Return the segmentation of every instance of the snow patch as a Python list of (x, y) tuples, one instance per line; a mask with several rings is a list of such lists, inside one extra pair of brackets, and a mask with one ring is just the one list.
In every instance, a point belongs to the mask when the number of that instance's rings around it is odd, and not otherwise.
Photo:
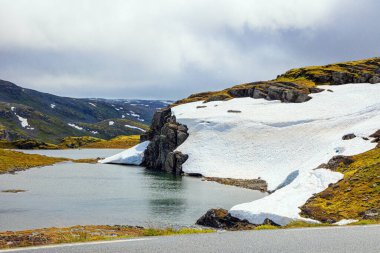
[(144, 152), (149, 144), (150, 143), (149, 141), (145, 141), (133, 147), (113, 156), (104, 159), (99, 161), (99, 163), (110, 163), (117, 164), (136, 165), (140, 165), (142, 162), (144, 154)]
[(25, 128), (29, 126), (27, 119), (20, 116), (16, 114), (15, 114), (17, 118), (18, 118), (20, 122), (22, 127)]
[(125, 127), (133, 129), (135, 129), (139, 130), (143, 132), (146, 132), (144, 129), (134, 126), (126, 124)]
[(109, 121), (109, 126), (113, 126), (115, 122), (113, 121)]
[(93, 103), (89, 102), (90, 105), (94, 107), (98, 107)]
[(55, 104), (50, 104), (50, 106), (53, 110), (56, 106)]
[(79, 130), (83, 130), (83, 128), (74, 124), (75, 123), (68, 123), (68, 125), (74, 128)]
[(341, 226), (343, 225), (347, 225), (358, 221), (359, 220), (351, 219), (343, 219), (339, 221), (333, 224), (336, 225)]
[[(307, 102), (298, 104), (247, 98), (237, 98), (227, 101), (208, 102), (205, 108), (200, 109), (196, 106), (205, 106), (201, 101), (177, 106), (171, 109), (178, 122), (187, 125), (190, 134), (187, 140), (176, 149), (190, 157), (183, 165), (183, 171), (187, 173), (199, 173), (205, 176), (244, 179), (260, 178), (268, 182), (268, 190), (277, 190), (272, 194), (259, 200), (234, 206), (230, 211), (233, 216), (246, 219), (254, 223), (260, 223), (267, 217), (279, 224), (283, 225), (294, 219), (302, 219), (299, 215), (299, 209), (312, 194), (322, 191), (331, 183), (335, 183), (342, 178), (342, 174), (323, 169), (313, 170), (321, 164), (325, 163), (335, 155), (352, 155), (364, 152), (375, 147), (375, 143), (358, 138), (347, 141), (342, 140), (342, 136), (348, 133), (367, 137), (378, 130), (380, 119), (380, 85), (368, 84), (349, 84), (340, 86), (323, 86), (334, 91), (310, 94), (314, 98)], [(238, 110), (242, 113), (228, 113), (229, 110)], [(289, 176), (297, 171), (298, 175)]]

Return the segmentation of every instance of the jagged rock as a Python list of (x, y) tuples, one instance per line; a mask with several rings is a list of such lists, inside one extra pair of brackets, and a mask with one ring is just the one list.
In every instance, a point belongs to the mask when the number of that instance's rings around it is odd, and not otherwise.
[(342, 137), (342, 140), (350, 140), (356, 138), (356, 135), (352, 133), (351, 134), (347, 134)]
[(182, 164), (188, 159), (187, 155), (180, 152), (174, 152), (174, 150), (186, 140), (188, 136), (188, 128), (184, 125), (177, 123), (175, 116), (172, 115), (170, 108), (165, 108), (155, 113), (150, 130), (141, 137), (142, 142), (149, 139), (150, 143), (144, 153), (144, 157), (142, 165), (148, 168), (153, 169), (166, 171), (178, 175), (182, 173)]
[(200, 225), (214, 228), (218, 229), (233, 230), (248, 230), (252, 229), (256, 227), (256, 225), (250, 223), (246, 220), (241, 220), (230, 215), (227, 210), (223, 209), (210, 209), (201, 217), (197, 220), (196, 224)]
[(166, 157), (164, 164), (163, 169), (164, 170), (170, 173), (177, 174), (175, 175), (180, 175), (182, 172), (182, 164), (188, 159), (188, 155), (182, 154), (181, 152), (175, 151), (177, 152), (169, 152)]

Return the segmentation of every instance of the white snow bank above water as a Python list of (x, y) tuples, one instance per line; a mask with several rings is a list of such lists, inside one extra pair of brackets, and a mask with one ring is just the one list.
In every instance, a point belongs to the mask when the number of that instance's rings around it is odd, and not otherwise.
[[(248, 98), (238, 98), (223, 102), (219, 101), (207, 103), (197, 102), (177, 106), (172, 109), (178, 121), (188, 126), (190, 136), (177, 150), (189, 155), (189, 159), (183, 164), (183, 171), (187, 173), (199, 173), (205, 176), (251, 179), (259, 177), (267, 181), (269, 190), (274, 190), (281, 185), (285, 187), (260, 200), (235, 206), (229, 212), (234, 216), (247, 219), (253, 223), (260, 223), (266, 218), (270, 218), (275, 222), (282, 225), (299, 218), (299, 207), (314, 193), (320, 192), (332, 183), (342, 178), (341, 174), (322, 169), (312, 170), (321, 164), (326, 162), (335, 155), (351, 155), (364, 152), (375, 147), (375, 144), (364, 140), (360, 137), (367, 137), (380, 128), (380, 85), (372, 84), (349, 84), (340, 86), (323, 86), (322, 88), (334, 90), (310, 95), (314, 98), (307, 102), (299, 104)], [(351, 140), (342, 140), (342, 136), (353, 132), (358, 137)], [(242, 111), (239, 113), (229, 113), (228, 110)], [(206, 108), (197, 108), (197, 106), (206, 106)]]
[(117, 164), (136, 165), (140, 165), (142, 162), (144, 154), (145, 149), (146, 149), (150, 142), (149, 141), (145, 141), (135, 146), (115, 155), (99, 161), (99, 163), (110, 163)]

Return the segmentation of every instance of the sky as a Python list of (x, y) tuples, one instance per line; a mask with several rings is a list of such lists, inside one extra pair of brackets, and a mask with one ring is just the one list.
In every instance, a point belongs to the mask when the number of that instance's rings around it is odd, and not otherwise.
[(63, 96), (84, 97), (159, 99), (180, 99), (197, 92), (223, 89), (241, 83), (271, 79), (291, 68), (322, 64), (380, 56), (380, 42), (379, 17), (380, 1), (374, 0), (184, 0), (0, 0), (0, 79), (11, 81), (21, 86)]

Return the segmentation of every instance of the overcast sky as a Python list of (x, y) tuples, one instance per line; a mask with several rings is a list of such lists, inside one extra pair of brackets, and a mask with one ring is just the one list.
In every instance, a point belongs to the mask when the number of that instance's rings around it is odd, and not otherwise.
[(379, 12), (380, 1), (374, 0), (190, 0), (0, 0), (0, 79), (8, 80), (25, 87), (65, 96), (86, 97), (176, 99), (186, 97), (192, 93), (225, 88), (239, 83), (272, 79), (290, 68), (308, 65), (314, 65), (379, 56), (380, 48)]

